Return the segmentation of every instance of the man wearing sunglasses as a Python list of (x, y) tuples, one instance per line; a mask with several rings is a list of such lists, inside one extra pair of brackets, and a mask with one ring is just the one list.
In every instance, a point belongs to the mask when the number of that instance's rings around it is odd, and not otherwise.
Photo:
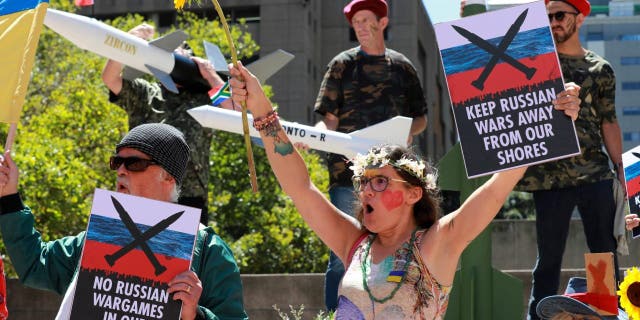
[[(174, 54), (186, 57), (197, 64), (201, 77), (209, 83), (209, 87), (205, 87), (199, 83), (192, 85), (187, 85), (183, 83), (176, 83), (179, 93), (175, 93), (170, 91), (158, 82), (151, 82), (141, 78), (130, 80), (123, 78), (123, 63), (108, 59), (102, 73), (103, 81), (109, 90), (109, 100), (123, 109), (128, 115), (129, 129), (144, 123), (166, 123), (174, 126), (184, 133), (186, 140), (190, 147), (190, 160), (187, 167), (185, 181), (182, 187), (182, 192), (178, 203), (202, 209), (201, 222), (206, 225), (208, 221), (208, 189), (210, 173), (209, 157), (213, 133), (212, 129), (203, 127), (193, 118), (186, 111), (191, 108), (212, 103), (208, 94), (209, 90), (224, 83), (209, 61), (198, 57), (194, 57), (190, 47), (185, 43), (174, 51)], [(154, 27), (148, 24), (143, 23), (131, 29), (129, 33), (142, 39), (151, 40), (155, 33)], [(234, 108), (230, 99), (221, 103), (221, 107), (228, 109)]]
[[(573, 82), (580, 86), (579, 97), (581, 101), (579, 115), (575, 125), (582, 153), (574, 157), (530, 167), (516, 189), (522, 191), (531, 191), (535, 202), (538, 257), (534, 270), (531, 296), (529, 306), (529, 319), (538, 319), (536, 308), (539, 301), (545, 297), (557, 294), (563, 255), (573, 210), (577, 206), (581, 216), (587, 243), (591, 252), (613, 252), (617, 277), (618, 268), (616, 252), (618, 242), (614, 236), (615, 201), (612, 184), (624, 181), (622, 162), (622, 140), (615, 110), (615, 75), (609, 63), (592, 51), (583, 48), (579, 36), (579, 31), (591, 9), (588, 0), (546, 0), (547, 11), (565, 82)], [(609, 167), (612, 162), (614, 170)]]
[[(24, 205), (18, 191), (19, 170), (7, 150), (0, 164), (0, 228), (5, 246), (22, 283), (31, 287), (52, 291), (65, 296), (57, 319), (68, 319), (75, 285), (75, 275), (80, 259), (86, 232), (56, 240), (44, 242), (40, 234), (34, 227), (34, 219), (30, 209)], [(109, 165), (116, 173), (116, 191), (161, 201), (176, 202), (189, 157), (189, 149), (181, 132), (168, 124), (142, 124), (131, 130), (116, 147), (116, 154), (111, 157)], [(177, 275), (169, 284), (168, 292), (173, 299), (182, 300), (181, 319), (247, 319), (243, 304), (242, 286), (238, 267), (228, 246), (210, 227), (202, 226), (197, 235), (191, 269)]]

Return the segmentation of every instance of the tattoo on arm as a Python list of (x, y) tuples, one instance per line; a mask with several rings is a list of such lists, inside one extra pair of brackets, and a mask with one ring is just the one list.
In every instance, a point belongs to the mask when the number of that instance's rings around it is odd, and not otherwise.
[(265, 126), (264, 131), (265, 135), (274, 138), (274, 152), (283, 156), (285, 156), (293, 153), (294, 149), (293, 145), (288, 139), (284, 139), (280, 136), (285, 134), (280, 124), (278, 118), (272, 122)]

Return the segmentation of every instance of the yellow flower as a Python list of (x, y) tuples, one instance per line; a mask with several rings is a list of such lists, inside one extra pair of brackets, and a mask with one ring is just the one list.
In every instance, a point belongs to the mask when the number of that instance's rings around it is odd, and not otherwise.
[[(184, 7), (185, 3), (188, 4), (189, 4), (193, 1), (191, 0), (173, 0), (174, 2), (174, 7), (178, 10), (184, 9), (182, 8)], [(197, 4), (200, 1), (196, 0), (195, 0)]]
[(185, 1), (186, 0), (174, 0), (174, 7), (179, 10), (180, 10), (184, 7)]
[(624, 280), (620, 285), (617, 293), (620, 297), (620, 303), (622, 307), (627, 313), (632, 320), (640, 320), (640, 271), (635, 267), (627, 270)]

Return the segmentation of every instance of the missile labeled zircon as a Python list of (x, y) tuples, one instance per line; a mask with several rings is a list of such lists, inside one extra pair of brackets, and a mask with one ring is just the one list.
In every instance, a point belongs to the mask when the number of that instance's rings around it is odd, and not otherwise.
[[(391, 144), (406, 145), (410, 130), (412, 119), (407, 117), (397, 116), (396, 117), (348, 134), (329, 130), (322, 130), (315, 127), (279, 120), (292, 143), (301, 142), (313, 149), (340, 154), (350, 159), (354, 157), (357, 153), (364, 154), (373, 146), (387, 143)], [(244, 133), (241, 121), (241, 112), (234, 111), (205, 105), (186, 111), (204, 127), (240, 134)], [(249, 132), (252, 137), (260, 137), (258, 131), (250, 125)], [(252, 115), (248, 115), (249, 123), (253, 121)]]
[(49, 8), (44, 20), (44, 24), (79, 47), (116, 61), (143, 72), (154, 75), (166, 88), (173, 92), (178, 92), (175, 82), (185, 86), (205, 85), (208, 89), (208, 85), (200, 75), (196, 64), (188, 58), (172, 52), (188, 37), (183, 31), (173, 33), (166, 37), (150, 42), (108, 25), (95, 19)]

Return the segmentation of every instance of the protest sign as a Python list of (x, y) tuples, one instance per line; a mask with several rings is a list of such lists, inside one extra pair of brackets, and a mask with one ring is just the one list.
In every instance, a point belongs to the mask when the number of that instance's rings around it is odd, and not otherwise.
[(70, 319), (111, 319), (115, 320), (150, 319), (180, 319), (181, 300), (174, 301), (167, 292), (168, 282), (178, 274), (189, 269), (201, 210), (180, 205), (98, 189), (95, 193), (79, 270)]
[[(625, 178), (627, 194), (629, 205), (630, 213), (640, 215), (640, 146), (638, 146), (622, 154), (622, 158), (624, 169)], [(633, 228), (633, 237), (635, 238), (640, 237), (640, 227)]]
[(550, 29), (544, 1), (537, 1), (531, 3), (471, 16), (448, 22), (436, 24), (435, 28), (467, 174), (469, 178), (477, 177), (512, 168), (554, 160), (579, 154), (580, 150), (573, 122), (562, 112), (554, 109), (552, 102), (564, 88), (561, 69)]

